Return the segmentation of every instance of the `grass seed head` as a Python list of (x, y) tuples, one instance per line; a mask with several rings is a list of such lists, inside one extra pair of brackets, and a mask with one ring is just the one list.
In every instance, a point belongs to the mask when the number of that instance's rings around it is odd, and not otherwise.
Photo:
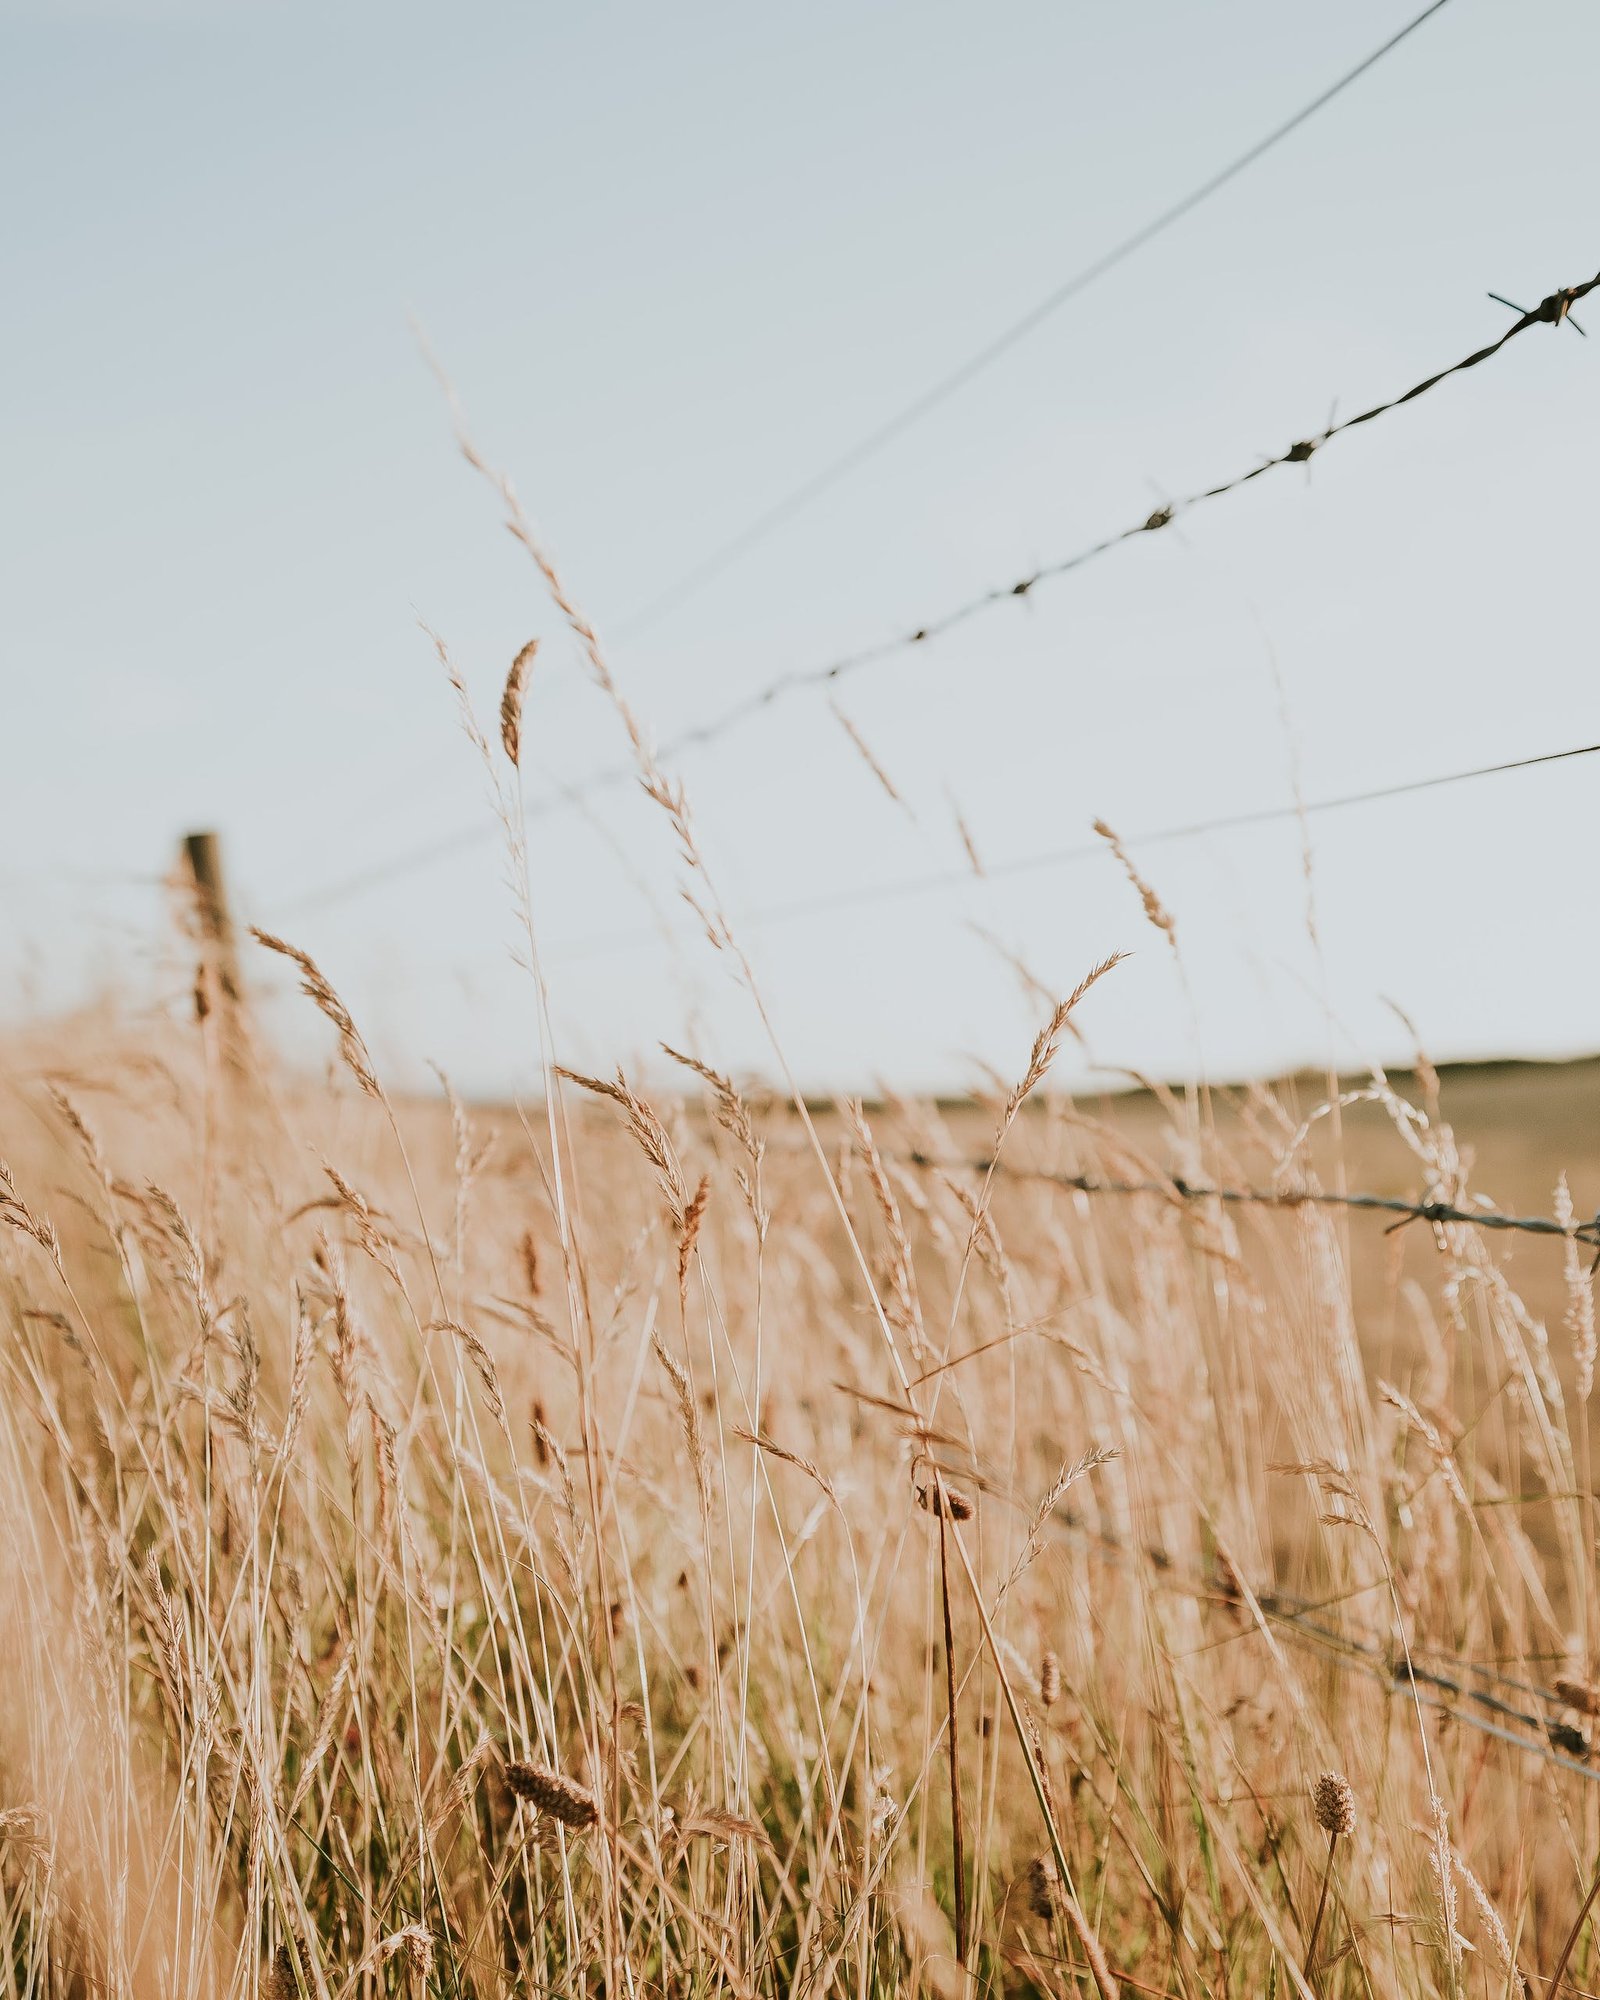
[(573, 1830), (591, 1827), (598, 1819), (598, 1811), (591, 1793), (563, 1775), (520, 1760), (512, 1760), (505, 1765), (505, 1780), (515, 1795)]
[(263, 2000), (298, 2000), (299, 1988), (295, 1971), (294, 1956), (287, 1944), (281, 1944), (277, 1947), (262, 1985)]
[(520, 727), (523, 703), (528, 677), (538, 650), (539, 641), (533, 638), (519, 650), (509, 670), (502, 697), (500, 713), (502, 744), (508, 759), (514, 767), (520, 767)]
[(1050, 1922), (1056, 1914), (1059, 1906), (1060, 1877), (1053, 1857), (1039, 1854), (1030, 1861), (1027, 1877), (1029, 1907), (1041, 1921)]
[(942, 1490), (936, 1482), (916, 1487), (917, 1504), (925, 1511), (937, 1516), (941, 1514), (955, 1522), (966, 1522), (974, 1516), (974, 1504), (968, 1495), (946, 1483)]
[(1330, 1770), (1326, 1770), (1318, 1776), (1313, 1792), (1314, 1811), (1318, 1824), (1333, 1837), (1347, 1837), (1353, 1833), (1356, 1823), (1356, 1807), (1352, 1788), (1343, 1776)]

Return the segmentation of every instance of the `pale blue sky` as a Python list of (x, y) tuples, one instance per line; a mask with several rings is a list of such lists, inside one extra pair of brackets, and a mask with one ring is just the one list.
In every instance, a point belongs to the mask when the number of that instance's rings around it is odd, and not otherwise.
[[(0, 1003), (10, 1015), (118, 975), (150, 993), (181, 990), (151, 886), (187, 825), (224, 831), (243, 909), (320, 957), (397, 1075), (433, 1056), (484, 1090), (528, 1079), (531, 1019), (492, 843), (340, 905), (299, 907), (326, 880), (488, 815), (421, 619), (447, 636), (489, 711), (518, 645), (545, 636), (528, 712), (531, 790), (615, 760), (621, 740), (483, 491), (460, 461), (407, 320), (427, 329), (490, 456), (508, 468), (602, 632), (1081, 264), (1299, 105), (1415, 11), (1387, 0), (1109, 4), (407, 7), (0, 0), (7, 307), (0, 329), (7, 858), (0, 879)], [(1275, 662), (1310, 797), (1600, 738), (1593, 617), (1600, 342), (1536, 329), (1490, 366), (1283, 474), (839, 694), (918, 816), (885, 800), (823, 704), (805, 697), (680, 767), (735, 912), (959, 861), (946, 787), (993, 860), (1075, 841), (1098, 814), (1127, 833), (1290, 795)], [(664, 737), (774, 673), (886, 635), (1209, 481), (1451, 360), (1505, 325), (1488, 287), (1529, 302), (1600, 267), (1592, 88), (1600, 69), (1600, 11), (1577, 0), (1457, 0), (1307, 128), (680, 610), (611, 648), (634, 704)], [(958, 1083), (1025, 1050), (1033, 1014), (971, 922), (987, 925), (1061, 986), (1113, 946), (1138, 949), (1085, 1019), (1106, 1062), (1238, 1075), (1325, 1053), (1331, 1003), (1344, 1058), (1404, 1049), (1383, 997), (1405, 1005), (1438, 1055), (1564, 1051), (1600, 1045), (1588, 880), (1597, 846), (1600, 759), (1319, 820), (1314, 845), (1327, 989), (1306, 935), (1298, 833), (1293, 824), (1149, 852), (1145, 866), (1178, 918), (1188, 989), (1109, 861), (748, 933), (788, 1049), (809, 1082)], [(748, 1008), (675, 910), (671, 844), (643, 802), (614, 794), (536, 830), (540, 918), (567, 1059), (599, 1064), (687, 1036), (735, 1067), (764, 1059)], [(683, 942), (662, 942), (640, 875)]]

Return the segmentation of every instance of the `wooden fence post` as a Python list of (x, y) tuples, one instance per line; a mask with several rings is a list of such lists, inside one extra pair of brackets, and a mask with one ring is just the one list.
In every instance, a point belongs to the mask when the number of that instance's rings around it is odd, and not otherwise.
[(214, 831), (195, 831), (184, 836), (183, 851), (192, 878), (205, 962), (224, 1001), (236, 1006), (242, 995), (235, 934), (228, 897), (219, 837)]

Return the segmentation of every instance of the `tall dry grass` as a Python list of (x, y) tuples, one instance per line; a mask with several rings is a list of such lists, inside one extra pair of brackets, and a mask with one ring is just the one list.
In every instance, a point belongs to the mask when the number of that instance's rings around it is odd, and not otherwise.
[[(1511, 1993), (1552, 1973), (1594, 1870), (1600, 1793), (1587, 1766), (1596, 1603), (1584, 1401), (1593, 1345), (1588, 1271), (1570, 1264), (1566, 1325), (1547, 1335), (1471, 1228), (1417, 1245), (1380, 1379), (1353, 1311), (1346, 1231), (1325, 1212), (1230, 1213), (1150, 1196), (1116, 1205), (962, 1167), (974, 1120), (915, 1103), (809, 1112), (747, 1098), (706, 1064), (661, 1065), (695, 1094), (554, 1074), (551, 1120), (391, 1101), (333, 987), (311, 966), (305, 978), (345, 1049), (349, 1086), (316, 1092), (226, 1060), (226, 1023), (80, 1060), (71, 1036), (32, 1045), (5, 1082), (0, 1561), (9, 1662), (0, 1719), (0, 1911), (8, 1992), (136, 1994), (607, 1991), (1036, 1991)], [(1058, 1019), (990, 1114), (1002, 1159), (1125, 1172), (1131, 1143), (1042, 1090)], [(1174, 1100), (1169, 1160), (1229, 1177), (1293, 1170), (1306, 1133), (1258, 1095), (1243, 1160)], [(1420, 1184), (1464, 1187), (1449, 1128), (1380, 1090)], [(1318, 1774), (1347, 1779), (1354, 1819), (1332, 1835)], [(1568, 1966), (1581, 1991), (1592, 1978), (1587, 1930)], [(1542, 1744), (1506, 1714), (1531, 1708), (1550, 1725)]]
[[(1501, 1712), (1467, 1695), (1419, 1704), (1441, 1655), (1493, 1664), (1467, 1687), (1526, 1710), (1514, 1686), (1564, 1689), (1555, 1743), (1581, 1766), (1595, 1641), (1591, 1506), (1565, 1342), (1585, 1349), (1587, 1273), (1554, 1347), (1470, 1229), (1438, 1232), (1385, 1381), (1363, 1355), (1340, 1226), (1308, 1209), (1245, 1219), (1153, 1197), (1119, 1206), (908, 1161), (962, 1158), (965, 1140), (924, 1104), (813, 1116), (835, 1186), (824, 1186), (797, 1116), (703, 1072), (689, 1104), (619, 1079), (557, 1084), (568, 1272), (548, 1133), (503, 1114), (388, 1103), (354, 1023), (330, 1009), (362, 1085), (317, 1094), (228, 1069), (217, 1023), (74, 1073), (70, 1041), (7, 1080), (0, 1560), (10, 1658), (0, 1729), (4, 1975), (16, 1993), (691, 1991), (958, 1991), (956, 1907), (972, 1979), (1009, 1990), (1505, 1992), (1552, 1969), (1594, 1866), (1597, 1794), (1590, 1776), (1472, 1726)], [(1021, 1085), (994, 1112), (1019, 1160), (1124, 1168), (1126, 1144)], [(1428, 1175), (1460, 1177), (1449, 1132), (1394, 1100), (1397, 1135)], [(1355, 1822), (1331, 1840), (1317, 1779), (1332, 1767), (1350, 1783)], [(1177, 1105), (1173, 1157), (1208, 1153)]]
[[(550, 1039), (516, 771), (535, 654), (524, 648), (506, 685), (497, 748), (468, 716), (504, 819), (543, 1043), (544, 1099), (533, 1113), (394, 1101), (328, 970), (273, 936), (336, 1037), (344, 1081), (316, 1090), (279, 1073), (217, 987), (190, 1029), (94, 1041), (70, 1028), (17, 1045), (0, 1085), (0, 1574), (7, 1662), (0, 1711), (0, 1989), (9, 1995), (822, 1994), (1504, 1995), (1596, 1980), (1586, 1914), (1600, 1834), (1588, 1729), (1600, 1708), (1588, 1406), (1595, 1345), (1590, 1273), (1567, 1256), (1562, 1324), (1548, 1332), (1472, 1227), (1412, 1231), (1380, 1335), (1355, 1310), (1352, 1227), (1325, 1210), (1244, 1212), (1160, 1197), (1104, 1202), (1007, 1175), (1006, 1162), (1146, 1175), (1150, 1147), (1192, 1179), (1305, 1177), (1331, 1117), (1300, 1120), (1262, 1091), (1224, 1128), (1203, 1096), (1167, 1096), (1156, 1140), (1095, 1121), (1048, 1087), (1057, 1047), (1109, 960), (1044, 1019), (993, 1103), (956, 1117), (933, 1106), (751, 1098), (706, 1060), (666, 1051), (653, 1079), (575, 1076)], [(588, 626), (503, 482), (507, 514), (621, 715), (647, 791), (668, 819), (706, 935), (762, 1005), (676, 787), (661, 774)], [(1427, 1085), (1410, 1102), (1377, 1076), (1364, 1086), (1413, 1185), (1469, 1200), (1464, 1158)], [(1177, 938), (1153, 890), (1134, 877), (1150, 919)]]

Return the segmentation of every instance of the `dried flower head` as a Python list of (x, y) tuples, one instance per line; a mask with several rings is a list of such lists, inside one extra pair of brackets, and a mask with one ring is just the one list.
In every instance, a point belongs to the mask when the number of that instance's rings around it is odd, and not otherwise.
[(930, 1482), (915, 1488), (917, 1504), (926, 1511), (935, 1515), (942, 1515), (955, 1522), (963, 1522), (971, 1519), (974, 1512), (973, 1502), (966, 1494), (946, 1483), (942, 1488), (938, 1483)]
[(597, 1807), (590, 1793), (565, 1776), (519, 1760), (513, 1760), (505, 1765), (505, 1781), (516, 1795), (570, 1828), (579, 1829), (593, 1825), (598, 1817)]
[(264, 2000), (298, 2000), (299, 1989), (293, 1954), (287, 1944), (279, 1944), (261, 1986)]
[(1046, 1854), (1031, 1859), (1027, 1873), (1029, 1907), (1042, 1921), (1049, 1922), (1055, 1915), (1059, 1906), (1060, 1878), (1054, 1859)]
[(1173, 949), (1177, 950), (1175, 922), (1155, 891), (1140, 873), (1120, 838), (1113, 829), (1101, 819), (1093, 821), (1093, 831), (1107, 843), (1139, 897), (1147, 920), (1165, 935)]
[(434, 1947), (432, 1936), (425, 1926), (414, 1922), (382, 1940), (377, 1948), (378, 1963), (385, 1964), (402, 1955), (410, 1971), (419, 1979), (426, 1980), (433, 1967)]
[(1563, 1702), (1583, 1714), (1594, 1717), (1600, 1717), (1600, 1689), (1590, 1683), (1566, 1677), (1556, 1677), (1553, 1690)]
[(1039, 1697), (1042, 1706), (1048, 1709), (1059, 1699), (1061, 1692), (1061, 1670), (1058, 1655), (1052, 1650), (1047, 1648), (1041, 1659), (1039, 1677)]
[(8, 1166), (0, 1159), (0, 1223), (6, 1224), (29, 1236), (47, 1250), (56, 1263), (60, 1264), (60, 1248), (53, 1226), (33, 1213), (20, 1197)]
[(1314, 1811), (1318, 1824), (1333, 1837), (1348, 1836), (1353, 1833), (1356, 1823), (1356, 1808), (1352, 1788), (1343, 1776), (1332, 1771), (1323, 1771), (1318, 1778), (1313, 1791)]

